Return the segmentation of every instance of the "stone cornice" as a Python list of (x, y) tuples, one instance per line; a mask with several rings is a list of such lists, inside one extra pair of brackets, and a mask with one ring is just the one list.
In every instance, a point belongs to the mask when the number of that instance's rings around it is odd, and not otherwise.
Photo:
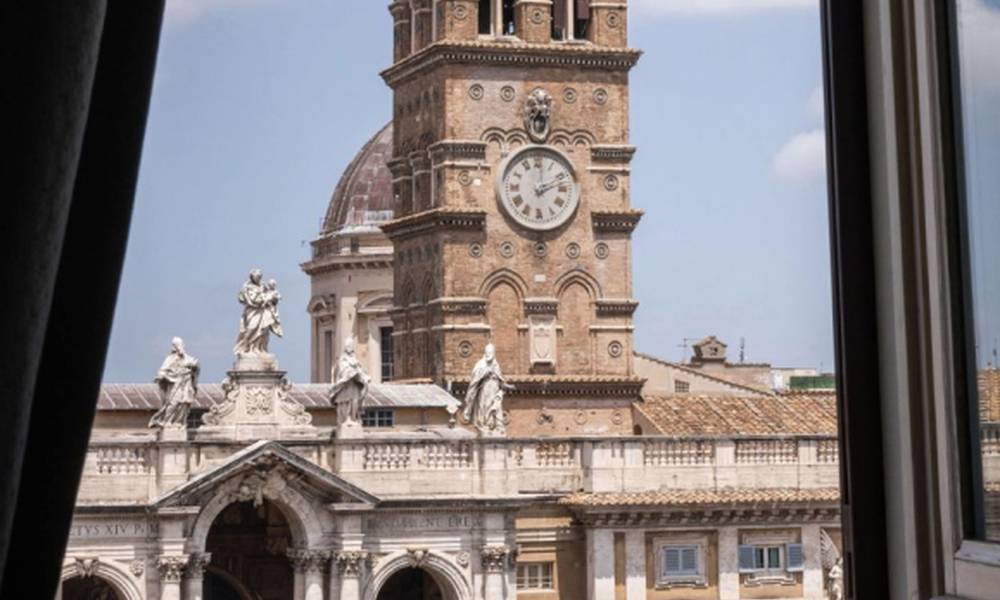
[(558, 307), (558, 299), (554, 298), (525, 298), (523, 303), (525, 314), (556, 314)]
[(486, 156), (486, 142), (475, 140), (443, 140), (434, 143), (427, 148), (432, 164), (436, 164), (445, 160), (467, 159), (480, 160), (485, 160)]
[(592, 161), (605, 163), (609, 162), (622, 163), (626, 164), (630, 163), (636, 150), (635, 146), (629, 145), (593, 145), (591, 148), (591, 155)]
[(381, 76), (390, 87), (395, 87), (431, 69), (443, 64), (484, 64), (523, 67), (563, 67), (577, 70), (584, 69), (599, 69), (603, 71), (628, 71), (635, 65), (641, 55), (641, 51), (628, 48), (614, 48), (585, 44), (535, 44), (516, 41), (496, 41), (492, 40), (460, 41), (451, 40), (432, 44), (411, 55), (382, 71)]
[(721, 525), (755, 525), (817, 522), (824, 523), (840, 523), (840, 508), (838, 503), (833, 502), (820, 505), (787, 506), (776, 504), (761, 506), (717, 506), (693, 508), (678, 508), (655, 506), (648, 506), (638, 510), (620, 509), (603, 509), (599, 510), (573, 507), (573, 512), (580, 523), (588, 527), (643, 528), (716, 526)]
[(393, 265), (393, 257), (391, 253), (340, 255), (322, 255), (300, 264), (300, 268), (308, 275), (312, 275), (341, 270), (391, 269)]
[[(598, 375), (506, 375), (507, 382), (513, 385), (514, 389), (507, 392), (506, 396), (587, 397), (597, 397), (606, 398), (611, 397), (634, 398), (639, 396), (646, 379), (632, 376)], [(459, 397), (464, 395), (469, 382), (467, 378), (452, 380), (452, 393)]]
[(430, 308), (435, 308), (444, 313), (475, 314), (485, 314), (486, 310), (486, 301), (484, 298), (472, 297), (441, 297), (430, 301), (428, 304)]
[(390, 240), (400, 239), (439, 229), (458, 230), (471, 230), (480, 231), (484, 229), (486, 213), (481, 210), (459, 210), (436, 208), (386, 222), (381, 225), (382, 230)]
[(628, 210), (624, 211), (594, 211), (591, 213), (593, 228), (595, 232), (620, 232), (631, 233), (637, 226), (643, 214), (643, 210)]
[(596, 302), (596, 311), (599, 316), (632, 316), (639, 304), (638, 301), (630, 299), (598, 299)]

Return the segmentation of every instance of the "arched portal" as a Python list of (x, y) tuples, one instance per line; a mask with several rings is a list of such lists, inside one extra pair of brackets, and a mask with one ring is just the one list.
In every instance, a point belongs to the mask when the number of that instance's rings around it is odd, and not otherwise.
[(211, 568), (206, 574), (204, 589), (204, 600), (244, 600), (247, 591), (255, 598), (266, 598), (276, 600), (293, 600), (294, 572), (285, 551), (292, 546), (292, 531), (282, 511), (272, 502), (265, 500), (259, 503), (239, 502), (231, 504), (219, 513), (208, 532), (205, 548), (212, 555)]
[(378, 593), (377, 600), (449, 600), (444, 594), (441, 587), (431, 573), (419, 568), (408, 567), (395, 572), (382, 586)]
[(62, 600), (125, 600), (115, 589), (111, 583), (98, 576), (85, 577), (75, 576), (62, 582)]

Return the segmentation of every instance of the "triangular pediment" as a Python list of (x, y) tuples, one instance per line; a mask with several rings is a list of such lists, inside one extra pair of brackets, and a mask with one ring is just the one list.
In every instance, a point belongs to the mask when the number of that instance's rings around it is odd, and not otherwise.
[(166, 493), (152, 503), (153, 508), (199, 505), (217, 493), (221, 487), (233, 487), (236, 494), (244, 493), (250, 501), (254, 494), (266, 494), (270, 485), (294, 486), (302, 495), (331, 504), (355, 504), (372, 506), (379, 502), (378, 498), (340, 477), (293, 452), (278, 442), (262, 440), (235, 453), (212, 468), (195, 476), (178, 487)]

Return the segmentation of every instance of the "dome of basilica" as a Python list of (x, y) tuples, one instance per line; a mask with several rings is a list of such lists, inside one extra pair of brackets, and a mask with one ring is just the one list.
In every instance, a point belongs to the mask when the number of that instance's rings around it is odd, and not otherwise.
[(392, 177), (386, 163), (392, 156), (393, 127), (391, 121), (367, 141), (345, 170), (333, 192), (322, 227), (321, 236), (343, 231), (372, 229), (376, 224), (393, 219)]

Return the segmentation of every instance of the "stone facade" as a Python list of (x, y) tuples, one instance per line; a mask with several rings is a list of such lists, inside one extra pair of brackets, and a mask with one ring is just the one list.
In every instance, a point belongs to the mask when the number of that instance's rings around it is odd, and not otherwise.
[[(106, 384), (102, 389), (63, 571), (63, 599), (172, 600), (494, 600), (827, 598), (840, 541), (836, 425), (830, 396), (787, 396), (703, 374), (721, 394), (645, 395), (632, 340), (631, 234), (641, 217), (629, 197), (628, 74), (640, 53), (627, 47), (626, 3), (589, 0), (397, 0), (391, 4), (394, 64), (381, 74), (393, 91), (393, 122), (368, 143), (340, 180), (310, 259), (301, 266), (312, 280), (312, 384), (292, 384), (271, 360), (256, 371), (243, 356), (223, 383), (200, 382), (186, 423), (170, 430), (146, 428), (162, 401), (154, 384)], [(509, 389), (503, 399), (504, 435), (484, 436), (458, 417), (472, 369), (491, 340)], [(352, 436), (332, 435), (340, 424), (329, 401), (329, 371), (349, 335), (357, 338), (357, 358), (371, 374), (361, 426)], [(507, 179), (507, 167), (531, 155), (521, 173), (535, 169), (531, 184)], [(529, 196), (499, 197), (522, 185), (536, 197), (520, 216), (510, 212)], [(568, 218), (552, 227), (531, 226), (571, 202)], [(391, 340), (391, 383), (381, 378), (386, 340)], [(547, 163), (573, 176), (546, 181)]]

